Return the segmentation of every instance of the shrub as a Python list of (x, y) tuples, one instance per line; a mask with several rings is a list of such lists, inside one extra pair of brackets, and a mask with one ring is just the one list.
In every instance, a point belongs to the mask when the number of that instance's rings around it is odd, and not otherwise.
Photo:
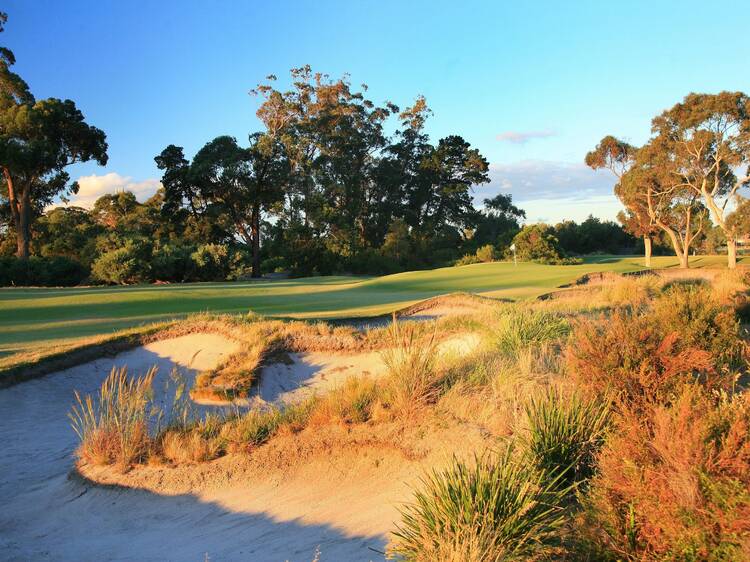
[(190, 255), (194, 265), (194, 275), (197, 280), (206, 281), (222, 281), (226, 279), (230, 269), (230, 254), (229, 249), (226, 245), (220, 244), (205, 244), (200, 246)]
[(742, 354), (739, 327), (730, 309), (716, 305), (703, 290), (673, 288), (650, 309), (640, 313), (620, 311), (610, 316), (583, 320), (578, 323), (566, 351), (566, 363), (573, 376), (582, 387), (602, 397), (609, 395), (623, 406), (669, 401), (685, 383), (697, 382), (710, 389), (730, 389), (736, 377), (731, 369), (736, 366)]
[(335, 421), (346, 423), (362, 423), (368, 421), (372, 414), (372, 409), (378, 398), (377, 385), (369, 379), (360, 377), (352, 377), (341, 386), (333, 390), (324, 397), (320, 399), (316, 405), (312, 418), (319, 423), (324, 423)]
[(134, 463), (143, 461), (148, 453), (150, 441), (148, 431), (151, 413), (147, 407), (152, 397), (151, 386), (157, 369), (153, 368), (144, 375), (136, 378), (129, 378), (125, 367), (118, 369), (114, 368), (102, 384), (96, 401), (90, 394), (84, 398), (77, 392), (75, 393), (76, 403), (69, 415), (73, 428), (80, 440), (80, 445), (77, 450), (78, 457), (87, 462), (99, 465), (117, 465), (123, 469), (127, 469)]
[(569, 333), (570, 329), (568, 321), (557, 315), (542, 311), (513, 309), (503, 313), (497, 325), (497, 331), (495, 335), (495, 342), (501, 352), (508, 356), (517, 356), (519, 352), (532, 346), (561, 339)]
[(388, 370), (388, 378), (386, 391), (390, 405), (400, 414), (409, 414), (435, 400), (438, 394), (436, 383), (435, 368), (436, 346), (434, 334), (426, 341), (418, 337), (418, 332), (414, 323), (397, 322), (395, 314), (388, 331), (388, 336), (392, 345), (380, 353)]
[(491, 244), (487, 244), (478, 248), (476, 252), (476, 256), (479, 262), (486, 263), (495, 261), (497, 258), (495, 247)]
[(539, 224), (526, 225), (513, 239), (513, 244), (515, 245), (517, 258), (524, 261), (531, 261), (548, 264), (559, 264), (564, 262), (565, 254), (559, 244), (558, 240), (554, 235), (554, 230), (547, 225), (541, 223)]
[(157, 280), (179, 282), (188, 281), (191, 277), (194, 265), (191, 259), (191, 255), (195, 248), (189, 246), (166, 244), (154, 252), (151, 264), (153, 278)]
[(107, 283), (119, 284), (142, 283), (151, 279), (151, 268), (150, 264), (151, 254), (150, 244), (145, 240), (136, 238), (126, 240), (123, 246), (108, 251), (102, 254), (92, 265), (92, 274), (97, 280)]
[(555, 485), (548, 476), (529, 467), (527, 463), (513, 459), (512, 449), (508, 448), (499, 458), (480, 457), (469, 463), (454, 458), (452, 465), (441, 471), (434, 471), (423, 480), (421, 489), (416, 492), (414, 502), (402, 509), (400, 522), (389, 550), (392, 556), (403, 560), (424, 562), (438, 560), (472, 562), (497, 562), (509, 560), (524, 560), (550, 553), (558, 543), (566, 517), (563, 505), (566, 492)]
[(565, 396), (558, 390), (548, 390), (542, 397), (531, 398), (526, 408), (529, 426), (527, 435), (524, 440), (530, 457), (537, 468), (560, 478), (561, 484), (572, 488), (586, 482), (593, 476), (596, 463), (596, 456), (603, 444), (608, 424), (609, 410), (605, 403), (584, 399), (579, 395)]
[(25, 260), (9, 256), (0, 258), (0, 286), (72, 286), (80, 284), (88, 274), (88, 269), (75, 259), (62, 256), (44, 257), (32, 256)]
[(627, 411), (620, 418), (615, 432), (602, 451), (598, 473), (591, 482), (589, 507), (581, 530), (588, 540), (614, 559), (643, 560), (746, 560), (750, 554), (750, 404), (747, 393), (717, 400), (698, 386), (686, 386), (672, 405), (656, 405), (644, 412)]
[(716, 363), (717, 368), (724, 369), (738, 368), (742, 365), (744, 348), (739, 322), (732, 307), (718, 300), (709, 286), (682, 284), (666, 288), (665, 293), (654, 302), (653, 314), (663, 333), (678, 333), (687, 345), (701, 348), (711, 353)]
[(276, 273), (283, 272), (288, 270), (288, 266), (286, 260), (283, 256), (274, 256), (266, 259), (261, 262), (261, 271), (265, 273)]

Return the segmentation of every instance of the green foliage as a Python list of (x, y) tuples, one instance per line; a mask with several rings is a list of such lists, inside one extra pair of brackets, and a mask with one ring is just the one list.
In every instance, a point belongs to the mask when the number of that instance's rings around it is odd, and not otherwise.
[(43, 257), (33, 256), (25, 260), (14, 257), (0, 257), (0, 286), (76, 286), (86, 279), (88, 271), (81, 263), (73, 259), (61, 256), (51, 257)]
[(497, 331), (494, 336), (494, 341), (503, 354), (510, 356), (517, 356), (521, 351), (529, 347), (562, 340), (570, 331), (570, 325), (567, 320), (555, 314), (542, 311), (513, 309), (504, 312), (496, 326)]
[(153, 279), (160, 281), (166, 281), (179, 282), (191, 280), (195, 268), (195, 264), (191, 257), (194, 251), (194, 247), (174, 244), (166, 244), (154, 251), (151, 263), (151, 268)]
[(586, 482), (595, 474), (596, 456), (603, 444), (609, 421), (609, 409), (607, 403), (587, 400), (578, 394), (566, 395), (555, 389), (551, 389), (541, 396), (531, 398), (526, 407), (529, 426), (524, 441), (530, 457), (537, 468), (555, 476), (563, 486), (575, 488)]
[(566, 259), (564, 252), (554, 234), (554, 230), (547, 225), (540, 223), (538, 224), (526, 225), (513, 239), (513, 244), (515, 244), (517, 259), (524, 261), (530, 261), (547, 264), (558, 264), (581, 263), (570, 259)]
[(471, 562), (498, 562), (510, 560), (527, 560), (551, 554), (560, 541), (567, 515), (563, 507), (567, 491), (557, 486), (554, 478), (529, 466), (523, 459), (514, 458), (512, 447), (508, 449), (497, 458), (488, 454), (468, 462), (457, 459), (445, 470), (432, 472), (422, 481), (421, 488), (415, 492), (414, 501), (401, 510), (401, 518), (389, 550), (393, 558), (410, 561), (457, 560)]
[(120, 284), (141, 283), (150, 280), (150, 262), (151, 248), (149, 243), (145, 240), (137, 238), (126, 239), (123, 246), (110, 250), (102, 254), (92, 265), (92, 274), (94, 278), (105, 283)]
[(194, 279), (204, 281), (221, 280), (226, 279), (230, 269), (230, 252), (228, 246), (219, 244), (202, 244), (190, 256), (194, 266)]

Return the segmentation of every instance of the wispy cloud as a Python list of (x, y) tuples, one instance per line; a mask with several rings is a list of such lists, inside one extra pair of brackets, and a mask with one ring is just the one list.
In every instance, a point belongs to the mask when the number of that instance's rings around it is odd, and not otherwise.
[(122, 175), (113, 172), (109, 174), (84, 176), (78, 178), (79, 190), (77, 194), (70, 197), (69, 205), (91, 208), (97, 199), (103, 195), (126, 191), (132, 191), (137, 199), (142, 202), (155, 194), (161, 185), (160, 181), (156, 179), (148, 179), (140, 181), (134, 181), (132, 177)]
[(557, 132), (551, 129), (544, 129), (546, 130), (534, 131), (506, 131), (501, 133), (496, 136), (497, 141), (509, 142), (515, 144), (524, 144), (530, 140), (555, 136)]
[(606, 171), (595, 171), (580, 163), (533, 160), (527, 160), (506, 164), (491, 164), (489, 172), (491, 182), (475, 188), (475, 200), (479, 205), (484, 198), (491, 197), (498, 193), (511, 193), (514, 203), (527, 210), (527, 219), (532, 222), (539, 220), (555, 222), (565, 219), (581, 220), (590, 214), (605, 219), (613, 219), (621, 206), (613, 193), (615, 178)]

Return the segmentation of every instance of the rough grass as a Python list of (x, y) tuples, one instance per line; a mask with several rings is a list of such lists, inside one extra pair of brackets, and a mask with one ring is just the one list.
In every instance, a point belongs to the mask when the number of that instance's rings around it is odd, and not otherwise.
[(453, 562), (497, 562), (509, 560), (525, 560), (551, 553), (559, 543), (566, 517), (564, 506), (566, 492), (556, 485), (554, 478), (530, 468), (522, 459), (514, 458), (513, 449), (509, 448), (498, 456), (486, 454), (467, 462), (456, 458), (448, 468), (430, 473), (424, 478), (411, 503), (402, 508), (402, 517), (389, 550), (391, 557), (401, 560), (424, 562), (437, 560)]
[(70, 414), (72, 426), (81, 441), (77, 453), (79, 458), (90, 463), (100, 465), (115, 465), (124, 470), (129, 469), (132, 464), (144, 461), (148, 455), (150, 442), (149, 433), (149, 426), (154, 414), (149, 407), (152, 394), (151, 386), (157, 369), (151, 369), (144, 375), (136, 377), (129, 377), (126, 368), (114, 369), (102, 384), (97, 398), (90, 395), (83, 397), (76, 392), (76, 403)]

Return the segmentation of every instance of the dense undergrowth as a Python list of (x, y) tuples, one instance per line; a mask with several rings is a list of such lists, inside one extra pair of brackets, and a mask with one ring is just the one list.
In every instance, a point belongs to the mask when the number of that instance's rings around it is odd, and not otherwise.
[[(399, 323), (366, 332), (320, 325), (242, 320), (241, 327), (251, 339), (261, 335), (264, 352), (246, 351), (206, 377), (214, 386), (235, 372), (255, 373), (268, 354), (283, 350), (329, 349), (342, 351), (380, 349), (389, 371), (383, 378), (353, 378), (336, 390), (281, 409), (269, 407), (197, 419), (184, 413), (190, 406), (185, 393), (175, 392), (178, 416), (159, 413), (149, 420), (128, 414), (133, 404), (143, 404), (141, 382), (125, 385), (116, 371), (104, 386), (99, 400), (81, 399), (77, 416), (82, 443), (78, 453), (87, 462), (129, 467), (142, 462), (182, 463), (208, 460), (232, 451), (250, 451), (278, 435), (331, 424), (378, 424), (384, 422), (414, 426), (430, 418), (480, 426), (488, 436), (488, 449), (426, 474), (403, 513), (388, 553), (392, 558), (417, 561), (544, 560), (740, 560), (750, 558), (750, 400), (745, 390), (747, 355), (744, 331), (736, 311), (743, 306), (746, 286), (739, 274), (727, 274), (709, 282), (689, 280), (667, 283), (655, 276), (608, 280), (570, 298), (519, 305), (499, 305), (468, 319), (445, 319), (435, 323)], [(437, 361), (434, 349), (438, 335), (481, 329), (484, 344), (470, 355)], [(128, 431), (110, 422), (113, 409), (104, 394), (105, 387), (122, 401), (122, 414), (135, 425)], [(143, 440), (133, 446), (131, 434)]]

